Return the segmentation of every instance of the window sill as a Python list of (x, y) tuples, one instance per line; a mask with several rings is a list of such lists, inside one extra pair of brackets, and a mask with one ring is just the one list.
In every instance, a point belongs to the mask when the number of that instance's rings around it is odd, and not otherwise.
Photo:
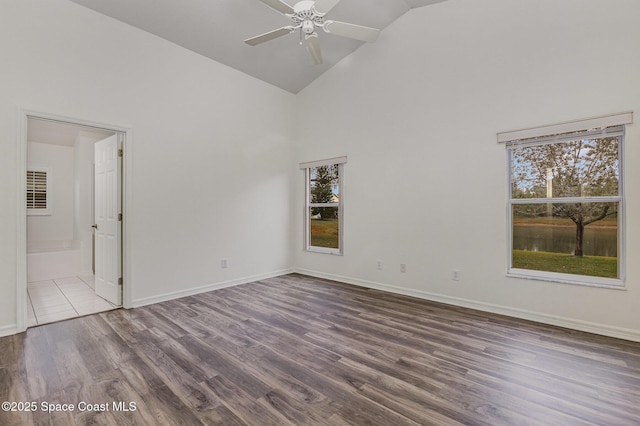
[(317, 247), (309, 247), (305, 249), (306, 252), (310, 252), (317, 253), (334, 255), (339, 256), (343, 256), (343, 253), (338, 249), (333, 249)]
[(579, 275), (556, 273), (547, 272), (513, 268), (508, 270), (507, 277), (542, 281), (591, 287), (604, 288), (616, 290), (627, 290), (622, 279), (603, 278)]

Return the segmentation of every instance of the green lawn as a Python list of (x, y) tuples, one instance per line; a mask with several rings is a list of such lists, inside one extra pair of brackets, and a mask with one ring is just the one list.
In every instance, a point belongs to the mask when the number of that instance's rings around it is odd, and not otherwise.
[(613, 257), (591, 256), (576, 257), (570, 254), (543, 252), (535, 252), (519, 250), (513, 250), (513, 255), (512, 266), (516, 268), (545, 271), (601, 277), (612, 278), (617, 278), (617, 258)]
[(336, 218), (332, 220), (310, 220), (311, 230), (310, 246), (332, 248), (339, 249), (339, 222)]

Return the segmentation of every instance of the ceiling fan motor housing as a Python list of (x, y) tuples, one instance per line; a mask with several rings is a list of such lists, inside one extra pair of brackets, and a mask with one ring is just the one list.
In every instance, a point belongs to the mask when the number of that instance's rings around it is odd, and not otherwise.
[(322, 27), (324, 23), (324, 14), (319, 14), (315, 11), (314, 6), (315, 1), (310, 1), (304, 0), (297, 3), (294, 7), (294, 14), (289, 15), (294, 22), (295, 26), (301, 28), (304, 33), (308, 35), (314, 32), (316, 26)]

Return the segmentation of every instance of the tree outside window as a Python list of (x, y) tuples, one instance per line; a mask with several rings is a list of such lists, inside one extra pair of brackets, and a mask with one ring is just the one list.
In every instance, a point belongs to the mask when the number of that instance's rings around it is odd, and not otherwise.
[(321, 166), (310, 169), (310, 245), (312, 246), (339, 249), (339, 167), (337, 163), (331, 165)]
[(622, 137), (622, 128), (591, 131), (514, 142), (509, 145), (511, 188), (510, 192), (512, 245), (511, 268), (616, 279), (620, 278), (619, 247), (621, 193), (620, 176), (620, 152)]
[(306, 185), (305, 230), (305, 250), (335, 254), (342, 254), (342, 225), (343, 221), (342, 212), (341, 176), (346, 157), (341, 157), (328, 160), (301, 164), (301, 168), (305, 169)]

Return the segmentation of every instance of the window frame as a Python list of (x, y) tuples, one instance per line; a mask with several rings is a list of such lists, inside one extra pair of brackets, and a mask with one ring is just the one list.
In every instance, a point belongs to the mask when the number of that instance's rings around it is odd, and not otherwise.
[[(344, 169), (344, 165), (347, 161), (347, 157), (338, 157), (324, 160), (302, 163), (299, 168), (303, 169), (305, 178), (305, 198), (303, 218), (304, 218), (304, 236), (303, 247), (304, 251), (342, 256), (344, 253), (344, 243), (343, 239), (344, 231)], [(315, 207), (329, 207), (338, 209), (338, 248), (331, 248), (315, 246), (311, 245), (311, 223), (310, 210)], [(337, 203), (310, 203), (311, 196), (310, 173), (311, 169), (314, 168), (329, 165), (338, 165), (338, 177), (339, 197)]]
[[(590, 119), (516, 131), (498, 133), (498, 142), (505, 142), (507, 166), (506, 177), (507, 264), (507, 276), (512, 277), (596, 287), (625, 290), (626, 253), (625, 236), (626, 225), (625, 220), (624, 157), (625, 125), (633, 122), (632, 112)], [(574, 203), (576, 202), (618, 202), (617, 248), (618, 252), (618, 278), (611, 278), (524, 269), (512, 267), (513, 257), (513, 205), (557, 203)], [(561, 143), (582, 139), (595, 139), (601, 137), (614, 137), (618, 137), (618, 193), (614, 196), (530, 198), (523, 199), (513, 198), (512, 187), (512, 150), (519, 147)]]
[[(52, 215), (52, 201), (51, 197), (52, 191), (52, 170), (50, 166), (28, 165), (25, 178), (26, 178), (25, 185), (26, 183), (25, 193), (25, 197), (27, 201), (26, 208), (26, 214), (29, 216), (48, 216)], [(29, 207), (28, 200), (29, 199), (28, 194), (31, 192), (35, 193), (35, 190), (30, 191), (28, 184), (29, 181), (28, 174), (35, 172), (46, 173), (46, 208), (37, 208)]]

